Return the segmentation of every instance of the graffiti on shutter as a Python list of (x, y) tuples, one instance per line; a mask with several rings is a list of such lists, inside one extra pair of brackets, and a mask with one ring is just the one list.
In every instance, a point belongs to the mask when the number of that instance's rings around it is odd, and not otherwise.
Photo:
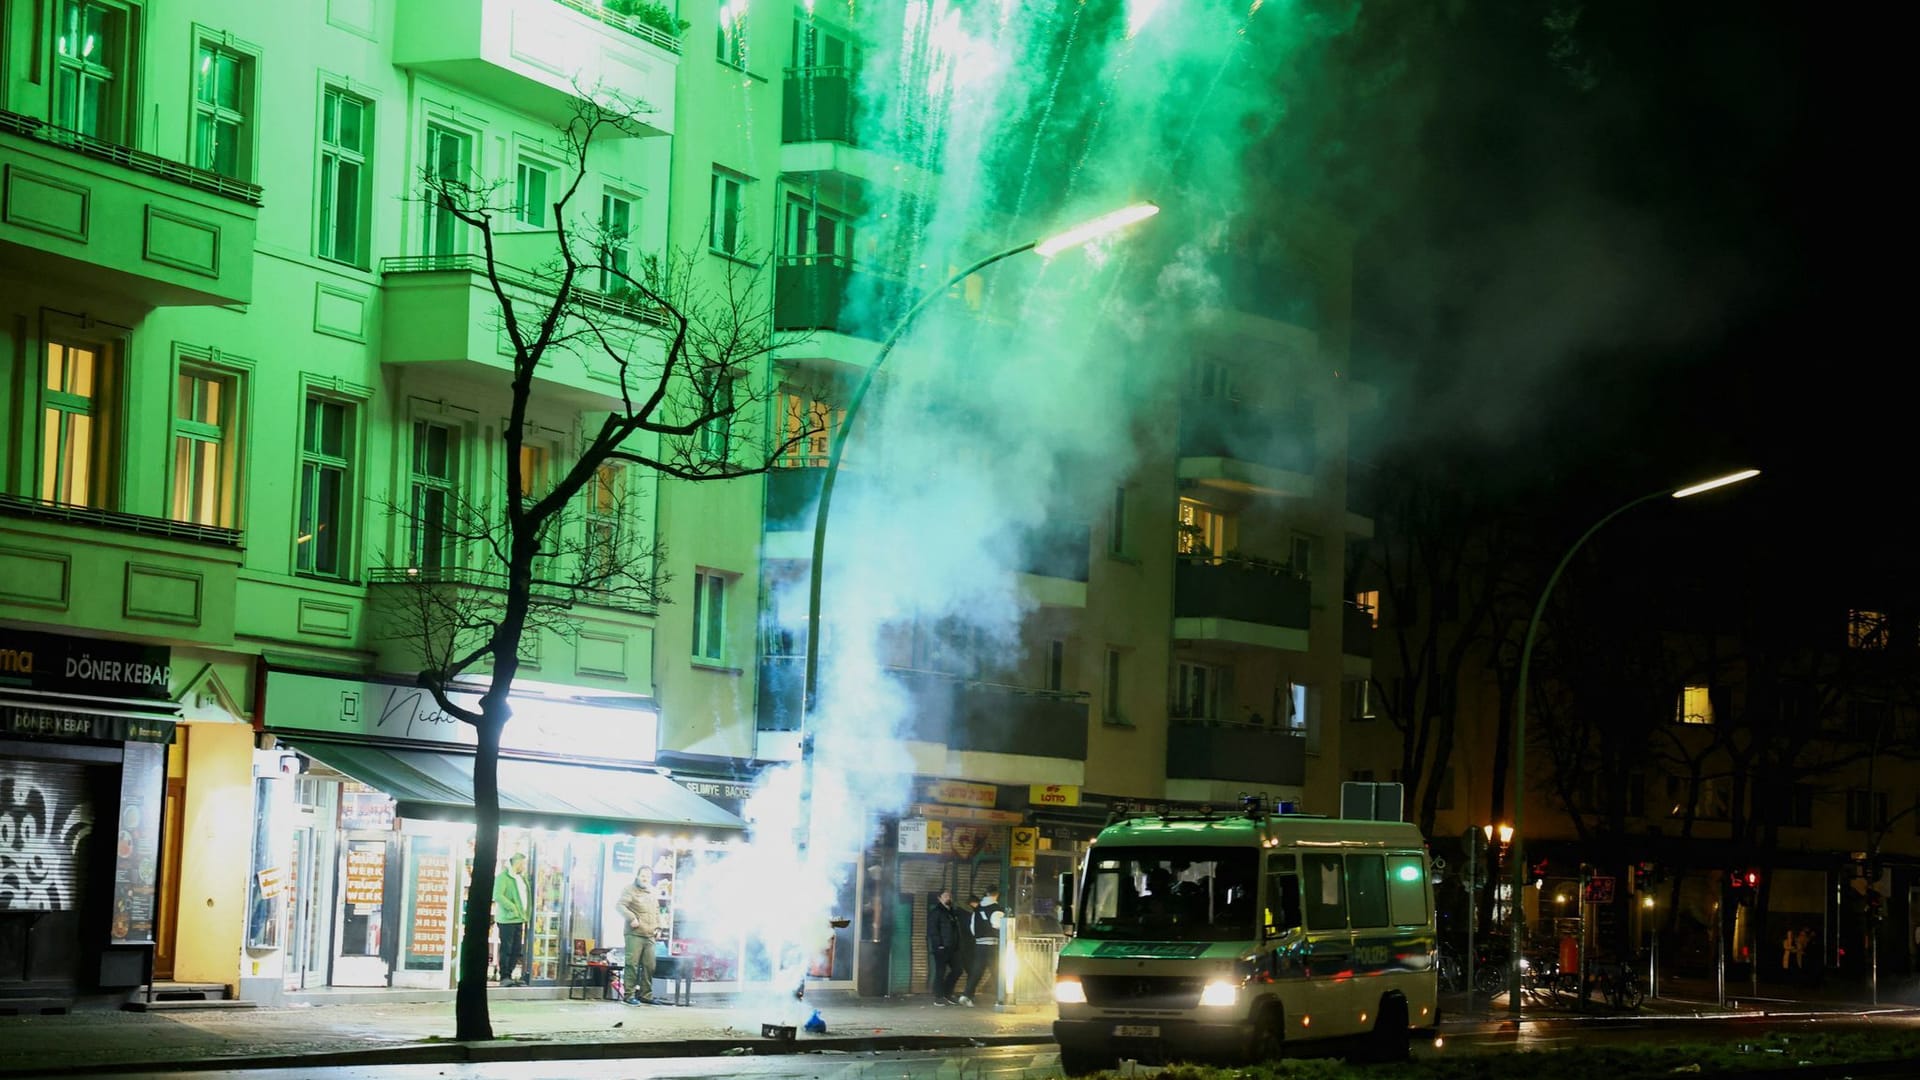
[(93, 826), (93, 809), (87, 795), (85, 765), (7, 760), (0, 762), (0, 911), (61, 911), (77, 909), (86, 847)]

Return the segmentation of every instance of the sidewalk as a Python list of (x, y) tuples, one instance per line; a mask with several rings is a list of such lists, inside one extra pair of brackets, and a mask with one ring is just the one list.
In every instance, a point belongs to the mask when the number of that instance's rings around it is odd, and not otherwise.
[[(718, 1055), (748, 1047), (754, 1053), (920, 1049), (1051, 1042), (1052, 1005), (998, 1011), (990, 1007), (936, 1007), (925, 999), (863, 999), (848, 993), (817, 992), (802, 1002), (697, 998), (691, 1007), (627, 1007), (614, 1002), (496, 996), (492, 1003), (493, 1043), (454, 1043), (452, 1003), (326, 1006), (136, 1013), (104, 1008), (61, 1015), (0, 1017), (0, 1076), (97, 1073), (244, 1063), (256, 1067), (557, 1059)], [(800, 1025), (816, 1007), (829, 1028), (825, 1036), (801, 1034), (792, 1044), (761, 1038), (761, 1023)]]

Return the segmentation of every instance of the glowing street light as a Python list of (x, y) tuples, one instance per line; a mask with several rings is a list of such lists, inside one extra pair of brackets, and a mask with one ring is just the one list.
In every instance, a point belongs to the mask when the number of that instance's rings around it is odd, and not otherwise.
[(1525, 887), (1527, 866), (1521, 827), (1524, 812), (1525, 790), (1524, 756), (1528, 682), (1531, 658), (1539, 625), (1552, 590), (1576, 554), (1593, 535), (1618, 516), (1642, 504), (1665, 497), (1681, 499), (1748, 480), (1760, 474), (1758, 469), (1746, 469), (1681, 487), (1666, 488), (1635, 498), (1603, 516), (1585, 531), (1565, 553), (1547, 581), (1534, 608), (1525, 635), (1518, 678), (1516, 704), (1509, 757), (1512, 764), (1514, 805), (1512, 811), (1514, 841), (1509, 926), (1509, 1016), (1518, 1021), (1521, 1013), (1521, 896)]
[(826, 528), (833, 489), (850, 428), (880, 368), (913, 321), (929, 304), (969, 277), (995, 263), (1031, 250), (1045, 259), (1116, 232), (1159, 213), (1159, 206), (1146, 202), (1131, 205), (1044, 238), (1028, 241), (989, 255), (954, 273), (940, 288), (929, 291), (894, 324), (852, 394), (832, 438), (829, 459), (822, 476), (813, 534), (800, 732), (801, 778), (801, 834), (798, 846), (803, 857), (810, 841), (813, 758), (812, 721), (817, 702), (820, 620)]

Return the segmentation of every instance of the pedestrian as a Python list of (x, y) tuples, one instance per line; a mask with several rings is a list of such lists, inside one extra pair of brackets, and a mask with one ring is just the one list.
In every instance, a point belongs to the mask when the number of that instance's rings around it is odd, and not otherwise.
[(976, 903), (971, 922), (972, 956), (968, 966), (968, 979), (965, 991), (959, 999), (963, 1005), (974, 1006), (974, 997), (985, 975), (989, 991), (995, 990), (1001, 930), (1005, 920), (1004, 909), (1000, 906), (998, 885), (989, 885), (983, 898)]
[(1803, 924), (1793, 936), (1793, 944), (1794, 966), (1804, 982), (1816, 982), (1816, 977), (1808, 963), (1808, 952), (1816, 934), (1809, 925)]
[[(528, 985), (528, 974), (523, 963), (526, 927), (531, 892), (525, 875), (527, 860), (525, 853), (515, 853), (510, 857), (506, 869), (496, 877), (494, 892), (495, 917), (499, 938), (499, 955), (498, 974), (501, 986)], [(517, 967), (521, 972), (517, 983), (513, 974)]]
[(936, 1005), (956, 1004), (952, 997), (959, 973), (957, 965), (959, 944), (962, 926), (959, 914), (953, 909), (951, 890), (942, 889), (929, 906), (927, 921), (927, 939), (930, 952), (930, 988), (934, 996)]
[(1799, 967), (1796, 945), (1799, 934), (1795, 928), (1789, 927), (1784, 935), (1781, 965), (1784, 974), (1790, 974), (1797, 971)]
[(659, 907), (650, 887), (650, 868), (644, 865), (636, 869), (634, 879), (621, 893), (619, 905), (626, 919), (624, 940), (625, 958), (623, 985), (627, 995), (623, 1002), (629, 1005), (658, 1004), (653, 995), (652, 978), (655, 967), (655, 937), (659, 924)]

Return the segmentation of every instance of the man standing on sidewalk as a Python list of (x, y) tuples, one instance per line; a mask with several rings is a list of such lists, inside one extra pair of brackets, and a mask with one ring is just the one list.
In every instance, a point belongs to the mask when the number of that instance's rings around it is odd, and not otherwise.
[(523, 963), (525, 935), (530, 897), (530, 891), (525, 875), (527, 856), (523, 853), (515, 853), (510, 859), (506, 870), (495, 878), (494, 900), (499, 937), (499, 979), (502, 986), (516, 986), (513, 973), (517, 967), (521, 970), (518, 985), (528, 985), (528, 974)]
[(971, 917), (972, 953), (968, 966), (968, 981), (965, 991), (958, 1000), (967, 1007), (974, 1005), (974, 996), (985, 975), (988, 990), (998, 1000), (996, 988), (998, 979), (997, 963), (1000, 947), (1001, 928), (1004, 922), (1004, 911), (1000, 904), (997, 885), (989, 885)]
[(955, 1004), (952, 997), (959, 972), (957, 967), (958, 951), (963, 924), (960, 915), (952, 909), (952, 891), (943, 889), (928, 909), (926, 936), (930, 952), (929, 987), (933, 993), (936, 1005)]
[(624, 985), (626, 993), (625, 1003), (630, 1005), (657, 1004), (653, 996), (652, 977), (655, 966), (655, 937), (659, 922), (659, 906), (650, 889), (650, 868), (643, 865), (636, 870), (635, 878), (623, 892), (619, 902), (627, 921), (624, 939), (625, 953)]

